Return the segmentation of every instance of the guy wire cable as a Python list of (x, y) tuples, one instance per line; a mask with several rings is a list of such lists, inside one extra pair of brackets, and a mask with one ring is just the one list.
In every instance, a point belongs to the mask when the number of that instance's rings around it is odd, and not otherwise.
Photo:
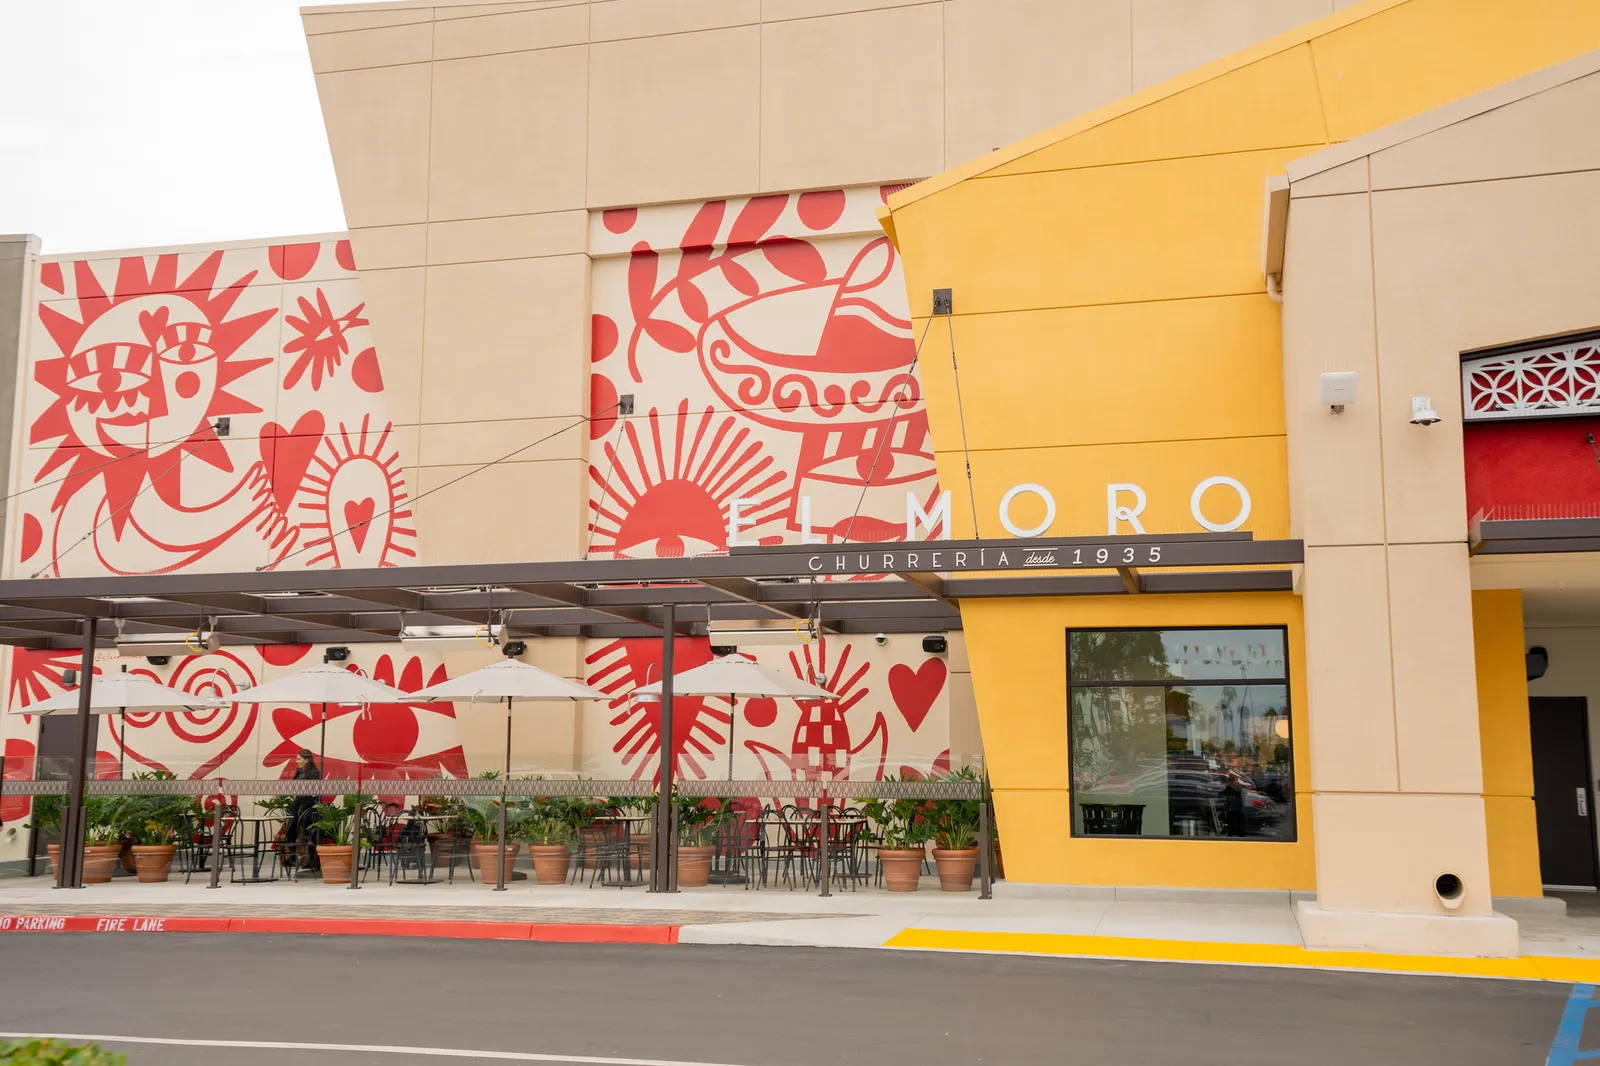
[[(855, 509), (848, 523), (841, 542), (848, 542), (854, 523), (864, 502), (866, 494), (885, 446), (893, 434), (895, 422), (900, 411), (900, 400), (904, 398), (904, 391), (896, 398), (889, 422), (882, 435)], [(902, 390), (912, 381), (923, 344), (927, 337), (933, 319), (931, 315), (925, 326), (922, 336), (918, 341), (913, 358), (907, 370), (907, 381), (901, 384)]]
[(962, 401), (959, 372), (953, 335), (953, 308), (951, 313), (946, 315), (958, 407), (958, 414), (961, 430), (966, 476), (969, 492), (969, 501), (974, 525), (973, 530), (973, 538), (980, 538), (971, 464), (964, 418), (964, 407)]
[[(607, 470), (602, 489), (601, 500), (605, 500), (609, 494), (609, 484), (615, 467), (617, 447), (630, 415), (625, 413), (617, 419), (615, 439), (604, 450), (608, 458)], [(588, 538), (585, 545), (584, 558), (588, 560), (592, 547), (592, 543), (598, 516), (597, 512), (589, 520)], [(621, 407), (620, 400), (617, 406)]]
[[(406, 506), (412, 506), (425, 497), (449, 487), (479, 472), (507, 461), (528, 450), (588, 422), (620, 406), (620, 401), (597, 413), (579, 417), (575, 422), (556, 430), (496, 459), (487, 462), (433, 488), (403, 501)], [(313, 541), (271, 563), (256, 567), (257, 572), (273, 570), (283, 562), (324, 543), (323, 537)], [(398, 504), (330, 535), (325, 540), (330, 541), (336, 536), (349, 532), (358, 525), (368, 525), (375, 519), (393, 513)]]
[(159, 474), (155, 476), (126, 502), (119, 507), (112, 508), (104, 519), (94, 525), (76, 541), (55, 556), (31, 576), (36, 579), (40, 577), (52, 566), (57, 565), (69, 553), (91, 538), (99, 529), (122, 513), (130, 509), (136, 500), (160, 481), (178, 469), (186, 453), (179, 449), (177, 456), (169, 466)]

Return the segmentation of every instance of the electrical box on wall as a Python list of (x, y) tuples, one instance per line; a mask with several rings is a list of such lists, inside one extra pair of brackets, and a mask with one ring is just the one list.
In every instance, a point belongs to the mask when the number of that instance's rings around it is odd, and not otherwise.
[(1328, 372), (1320, 375), (1320, 402), (1331, 408), (1334, 413), (1342, 413), (1345, 407), (1356, 402), (1358, 375), (1354, 372)]

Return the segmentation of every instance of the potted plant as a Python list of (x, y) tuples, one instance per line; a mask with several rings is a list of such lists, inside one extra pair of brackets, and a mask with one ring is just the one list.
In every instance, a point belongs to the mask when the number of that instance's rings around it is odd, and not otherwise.
[[(149, 794), (116, 797), (110, 802), (108, 817), (119, 841), (130, 848), (138, 881), (145, 883), (160, 883), (167, 881), (176, 848), (177, 835), (183, 824), (184, 816), (191, 804), (187, 797), (178, 795)], [(161, 781), (174, 779), (173, 773), (160, 770), (134, 774), (133, 780)]]
[(571, 845), (590, 818), (592, 809), (588, 801), (577, 797), (536, 797), (519, 811), (518, 823), (519, 835), (528, 842), (530, 856), (538, 885), (564, 884), (569, 872), (572, 856)]
[[(932, 805), (927, 801), (908, 799), (874, 799), (861, 802), (862, 811), (879, 830), (879, 854), (886, 890), (893, 892), (912, 892), (917, 890), (922, 864), (926, 856), (926, 843), (933, 837), (934, 824), (930, 817)], [(901, 779), (891, 776), (884, 780), (895, 781)]]
[[(980, 801), (976, 799), (962, 800), (936, 800), (932, 802), (931, 821), (933, 825), (934, 857), (943, 891), (962, 892), (970, 891), (979, 857), (978, 838), (980, 815)], [(978, 781), (977, 771), (969, 767), (933, 778), (940, 781)]]
[(716, 833), (724, 818), (725, 808), (720, 804), (712, 806), (709, 801), (696, 797), (674, 797), (677, 810), (678, 838), (678, 887), (702, 887), (708, 884), (715, 848)]
[(452, 818), (459, 819), (464, 813), (465, 807), (459, 798), (447, 796), (420, 797), (416, 809), (419, 814), (436, 821), (430, 823), (441, 827), (426, 834), (430, 853), (432, 854), (435, 868), (447, 866), (451, 862), (452, 852), (451, 841), (454, 835)]
[(83, 880), (85, 884), (111, 882), (121, 856), (122, 844), (117, 838), (114, 823), (114, 798), (102, 796), (87, 796), (85, 800), (84, 809), (86, 846), (83, 867)]
[(317, 839), (316, 850), (320, 863), (322, 879), (325, 884), (349, 884), (352, 871), (354, 843), (362, 815), (374, 801), (372, 797), (357, 795), (346, 795), (337, 803), (319, 802), (314, 809), (316, 817), (310, 828)]
[[(473, 861), (483, 882), (491, 886), (497, 881), (496, 858), (499, 851), (499, 824), (501, 800), (490, 795), (466, 798), (462, 816), (472, 830), (473, 838), (471, 849)], [(504, 854), (504, 881), (509, 884), (520, 845), (516, 839), (520, 816), (514, 808), (508, 807), (506, 814), (507, 835)]]

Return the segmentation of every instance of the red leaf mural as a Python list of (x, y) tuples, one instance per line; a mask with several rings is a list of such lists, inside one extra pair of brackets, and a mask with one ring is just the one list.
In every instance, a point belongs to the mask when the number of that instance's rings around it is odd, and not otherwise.
[(729, 245), (751, 244), (759, 241), (766, 234), (781, 215), (788, 202), (787, 194), (755, 197), (748, 201), (734, 222), (728, 238)]
[(807, 242), (798, 240), (782, 239), (763, 243), (760, 247), (770, 263), (783, 273), (797, 281), (807, 284), (816, 284), (825, 280), (827, 275), (826, 265), (821, 255), (814, 246)]
[(656, 343), (669, 350), (682, 353), (693, 352), (696, 348), (695, 336), (683, 327), (663, 319), (652, 319), (644, 322), (644, 330)]
[(708, 201), (703, 205), (686, 231), (681, 243), (683, 249), (709, 248), (716, 243), (716, 237), (726, 210), (726, 200)]
[(741, 265), (732, 259), (724, 259), (720, 264), (723, 273), (730, 285), (742, 294), (748, 297), (753, 297), (759, 295), (760, 289), (759, 284), (751, 273)]

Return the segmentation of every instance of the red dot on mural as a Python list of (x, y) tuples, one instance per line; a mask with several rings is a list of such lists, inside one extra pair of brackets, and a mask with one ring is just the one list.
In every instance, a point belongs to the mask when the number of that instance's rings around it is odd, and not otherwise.
[(174, 389), (180, 397), (187, 399), (192, 398), (198, 393), (200, 386), (200, 380), (198, 375), (192, 372), (184, 372), (177, 377), (174, 383)]
[(354, 271), (356, 267), (352, 249), (349, 239), (337, 241), (335, 248), (336, 262), (344, 269), (348, 271)]
[(608, 230), (615, 234), (621, 234), (631, 229), (637, 219), (637, 208), (632, 208), (607, 210), (603, 212), (603, 223)]
[(743, 709), (743, 714), (746, 722), (753, 727), (762, 728), (772, 725), (777, 719), (777, 705), (775, 699), (768, 697), (759, 697), (746, 700)]
[(799, 198), (797, 210), (802, 222), (811, 229), (817, 230), (825, 229), (837, 222), (842, 215), (847, 200), (843, 189), (803, 193)]
[(352, 363), (351, 376), (354, 383), (363, 391), (369, 393), (378, 393), (383, 391), (383, 381), (375, 348), (369, 347), (361, 352)]
[(24, 514), (21, 541), (21, 560), (25, 561), (29, 559), (37, 552), (42, 542), (42, 527), (38, 519), (33, 514)]
[(619, 337), (618, 329), (615, 323), (609, 316), (595, 313), (592, 317), (592, 329), (591, 362), (597, 362), (607, 357), (615, 350)]
[(591, 412), (590, 433), (591, 439), (599, 439), (605, 436), (616, 422), (616, 407), (619, 398), (616, 388), (608, 378), (600, 374), (593, 374), (591, 378)]
[(322, 246), (317, 243), (305, 243), (301, 244), (272, 246), (269, 250), (269, 263), (276, 274), (284, 280), (297, 280), (304, 277), (315, 264)]
[(265, 644), (260, 647), (262, 657), (269, 665), (280, 666), (290, 665), (298, 661), (308, 653), (312, 647), (308, 644)]

